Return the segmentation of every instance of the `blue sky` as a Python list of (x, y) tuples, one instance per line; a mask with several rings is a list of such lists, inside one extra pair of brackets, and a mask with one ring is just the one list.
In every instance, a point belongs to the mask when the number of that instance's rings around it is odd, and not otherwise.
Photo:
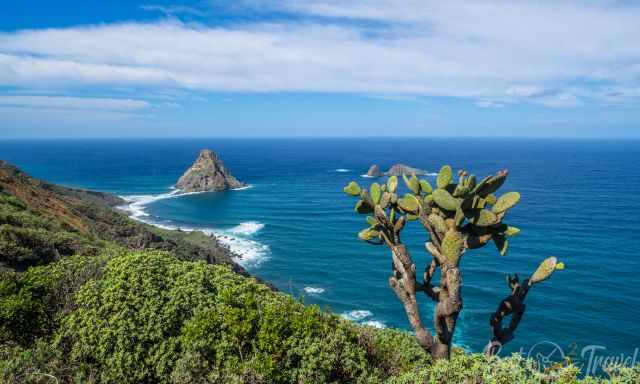
[(19, 1), (6, 1), (0, 7), (0, 137), (124, 137), (385, 136), (640, 137), (640, 4), (633, 2), (607, 1), (514, 1), (342, 0), (131, 1)]

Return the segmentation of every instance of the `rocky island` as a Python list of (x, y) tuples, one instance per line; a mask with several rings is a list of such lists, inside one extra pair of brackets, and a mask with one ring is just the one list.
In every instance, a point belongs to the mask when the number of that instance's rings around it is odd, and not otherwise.
[(414, 168), (404, 164), (396, 164), (391, 167), (388, 171), (383, 173), (378, 165), (375, 164), (370, 167), (365, 176), (375, 178), (385, 176), (393, 176), (410, 175), (414, 174), (418, 176), (428, 174), (425, 170)]
[(216, 154), (212, 151), (208, 149), (203, 149), (194, 163), (183, 175), (178, 181), (175, 186), (181, 193), (219, 191), (230, 189), (246, 187), (246, 184), (233, 177)]
[(379, 166), (377, 164), (373, 164), (369, 169), (366, 174), (367, 177), (371, 177), (375, 178), (383, 176), (384, 174), (381, 170)]
[(394, 164), (384, 175), (391, 176), (411, 175), (413, 174), (418, 175), (425, 175), (428, 173), (425, 171), (420, 169), (414, 168), (404, 164)]

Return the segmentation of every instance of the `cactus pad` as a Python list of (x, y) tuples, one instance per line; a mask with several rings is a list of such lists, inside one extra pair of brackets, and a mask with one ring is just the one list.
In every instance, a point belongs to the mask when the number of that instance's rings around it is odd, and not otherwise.
[(393, 193), (395, 193), (398, 185), (398, 180), (397, 176), (391, 176), (387, 181), (387, 188), (388, 192)]
[(431, 225), (438, 233), (443, 234), (447, 232), (447, 226), (444, 220), (440, 215), (433, 213), (431, 213), (428, 217), (428, 221)]
[(506, 179), (508, 172), (506, 170), (498, 172), (495, 176), (489, 176), (481, 181), (482, 182), (477, 185), (473, 191), (473, 193), (477, 194), (484, 197), (495, 192), (502, 186)]
[(394, 232), (398, 233), (401, 232), (404, 227), (406, 223), (406, 218), (403, 216), (401, 216), (396, 222), (394, 225)]
[(500, 221), (496, 214), (490, 211), (485, 209), (481, 209), (476, 212), (471, 221), (475, 225), (481, 227), (485, 227), (497, 224)]
[(459, 206), (456, 210), (456, 213), (454, 218), (455, 224), (456, 227), (460, 227), (464, 221), (465, 220), (465, 216), (463, 211)]
[(410, 194), (406, 194), (401, 198), (397, 201), (399, 207), (405, 212), (414, 214), (418, 212), (420, 208), (420, 203), (414, 195)]
[(359, 196), (361, 192), (361, 188), (360, 187), (356, 182), (352, 181), (347, 185), (347, 186), (343, 188), (343, 191), (347, 194), (351, 195), (352, 196)]
[(373, 183), (370, 188), (370, 195), (372, 200), (374, 204), (380, 204), (381, 194), (382, 193), (380, 185), (377, 183)]
[(438, 174), (436, 181), (437, 188), (441, 188), (442, 189), (444, 188), (451, 183), (453, 175), (452, 174), (452, 170), (450, 166), (446, 165), (441, 168), (441, 169)]
[(428, 194), (430, 194), (433, 190), (432, 186), (431, 185), (427, 180), (421, 179), (419, 182), (421, 192)]
[(505, 236), (501, 235), (493, 235), (492, 238), (501, 256), (505, 256), (507, 252), (508, 246), (508, 241)]
[(359, 200), (356, 204), (354, 209), (357, 213), (364, 214), (372, 213), (374, 209), (373, 208), (368, 202), (363, 200)]
[(404, 173), (402, 176), (406, 185), (413, 193), (417, 194), (420, 192), (420, 188), (419, 181), (415, 174), (413, 174), (411, 178), (408, 178)]
[(515, 236), (519, 234), (520, 233), (520, 229), (516, 227), (510, 226), (508, 226), (504, 233), (505, 236)]
[(443, 209), (450, 211), (455, 211), (459, 205), (458, 200), (452, 196), (449, 192), (443, 189), (437, 188), (439, 189), (434, 190), (432, 194), (434, 202)]
[(557, 257), (549, 257), (542, 262), (534, 273), (529, 280), (530, 285), (532, 285), (543, 281), (547, 279), (552, 275), (556, 268), (557, 262)]
[(462, 252), (464, 242), (462, 237), (460, 233), (454, 230), (447, 231), (441, 244), (441, 252), (450, 266), (457, 266)]
[(520, 194), (517, 192), (508, 192), (498, 198), (494, 205), (493, 204), (492, 211), (495, 213), (501, 213), (506, 211), (516, 205), (520, 199)]
[(380, 233), (378, 231), (368, 228), (359, 232), (358, 235), (359, 238), (364, 241), (368, 241), (380, 237)]

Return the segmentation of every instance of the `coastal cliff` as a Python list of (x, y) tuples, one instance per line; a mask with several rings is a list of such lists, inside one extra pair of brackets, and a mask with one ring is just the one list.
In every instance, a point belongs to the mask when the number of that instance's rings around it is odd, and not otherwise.
[(219, 157), (212, 151), (208, 149), (203, 149), (194, 163), (183, 175), (176, 184), (176, 188), (183, 193), (217, 191), (246, 187), (245, 183), (241, 182), (232, 176)]
[(165, 230), (133, 220), (116, 208), (126, 203), (122, 198), (105, 193), (64, 187), (33, 178), (8, 162), (0, 161), (0, 270), (22, 271), (31, 266), (47, 264), (75, 254), (91, 256), (112, 248), (168, 250), (183, 260), (202, 260), (212, 264), (226, 264), (239, 273), (246, 274), (243, 268), (232, 260), (237, 256), (215, 239), (200, 232), (189, 232)]

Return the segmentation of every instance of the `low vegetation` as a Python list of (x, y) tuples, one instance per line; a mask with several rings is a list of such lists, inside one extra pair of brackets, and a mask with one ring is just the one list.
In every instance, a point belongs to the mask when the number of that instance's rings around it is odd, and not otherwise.
[[(540, 373), (532, 363), (519, 357), (499, 358), (453, 350), (451, 359), (433, 362), (409, 333), (358, 326), (313, 306), (307, 306), (282, 293), (275, 292), (254, 279), (241, 276), (224, 266), (178, 260), (166, 252), (115, 250), (94, 257), (72, 256), (45, 266), (33, 267), (24, 273), (3, 272), (0, 289), (0, 381), (4, 383), (50, 383), (55, 378), (64, 383), (274, 383), (443, 383), (538, 383), (543, 382), (576, 383), (579, 371), (571, 365), (550, 373)], [(640, 379), (640, 369), (619, 369), (613, 382), (632, 383)], [(605, 380), (587, 378), (586, 383), (599, 383)]]

